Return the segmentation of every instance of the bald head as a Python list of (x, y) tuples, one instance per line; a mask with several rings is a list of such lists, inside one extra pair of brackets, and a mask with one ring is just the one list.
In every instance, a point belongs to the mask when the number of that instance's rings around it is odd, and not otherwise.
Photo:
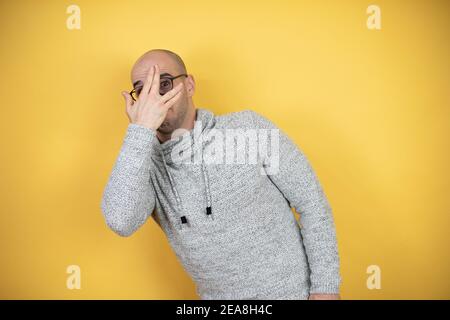
[[(149, 64), (153, 61), (156, 61), (162, 71), (162, 66), (159, 62), (166, 65), (169, 69), (174, 70), (176, 74), (186, 74), (187, 70), (185, 65), (183, 61), (179, 55), (169, 50), (163, 49), (153, 49), (148, 51), (138, 58), (134, 65), (132, 69), (131, 76), (132, 81), (134, 84), (134, 80), (137, 73), (148, 66), (148, 71), (150, 68)], [(160, 72), (163, 73), (163, 71)]]

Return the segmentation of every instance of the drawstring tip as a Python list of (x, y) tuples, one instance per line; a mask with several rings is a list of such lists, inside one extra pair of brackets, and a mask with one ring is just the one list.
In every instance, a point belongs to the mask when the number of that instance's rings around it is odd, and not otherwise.
[(209, 218), (213, 219), (212, 210), (210, 206), (209, 205), (206, 209), (206, 213), (207, 217), (211, 217)]
[(181, 224), (179, 224), (179, 229), (182, 230), (187, 227), (189, 226), (188, 221), (186, 216), (182, 216), (180, 217), (181, 219)]

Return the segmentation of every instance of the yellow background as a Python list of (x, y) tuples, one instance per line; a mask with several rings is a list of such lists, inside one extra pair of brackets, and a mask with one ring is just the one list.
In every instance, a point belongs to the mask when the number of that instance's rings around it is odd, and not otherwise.
[[(68, 1), (0, 1), (1, 143), (0, 298), (75, 299), (80, 298), (197, 299), (194, 284), (178, 262), (163, 233), (152, 219), (131, 238), (120, 238), (106, 227), (99, 206), (102, 192), (121, 145), (127, 124), (121, 90), (130, 89), (129, 72), (134, 60), (151, 48), (167, 48), (180, 54), (197, 83), (195, 104), (220, 114), (250, 108), (267, 116), (288, 133), (310, 158), (331, 203), (336, 222), (343, 277), (342, 294), (343, 299), (450, 298), (449, 195), (450, 78), (449, 47), (449, 1), (82, 1), (73, 2), (81, 7), (81, 30), (67, 30), (66, 25)], [(372, 3), (381, 7), (382, 30), (368, 30), (366, 9)], [(68, 290), (66, 269), (71, 263), (81, 267), (81, 290)], [(366, 268), (373, 263), (381, 268), (381, 290), (368, 290)]]

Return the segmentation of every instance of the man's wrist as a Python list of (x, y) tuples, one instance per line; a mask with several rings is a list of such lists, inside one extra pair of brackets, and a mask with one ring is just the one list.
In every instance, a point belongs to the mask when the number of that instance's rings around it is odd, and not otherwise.
[(339, 294), (327, 294), (322, 293), (318, 294), (310, 294), (309, 299), (310, 300), (340, 300), (341, 298)]
[(133, 122), (135, 123), (131, 123), (133, 124), (144, 127), (150, 130), (155, 131), (157, 130), (157, 127), (156, 126), (145, 123), (139, 122)]

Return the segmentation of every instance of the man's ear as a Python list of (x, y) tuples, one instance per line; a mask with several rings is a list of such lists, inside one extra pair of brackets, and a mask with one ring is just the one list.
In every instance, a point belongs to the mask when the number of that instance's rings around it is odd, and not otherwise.
[(195, 89), (195, 80), (194, 78), (190, 73), (186, 79), (186, 83), (185, 81), (186, 86), (186, 90), (187, 90), (188, 97), (192, 97), (194, 95)]

